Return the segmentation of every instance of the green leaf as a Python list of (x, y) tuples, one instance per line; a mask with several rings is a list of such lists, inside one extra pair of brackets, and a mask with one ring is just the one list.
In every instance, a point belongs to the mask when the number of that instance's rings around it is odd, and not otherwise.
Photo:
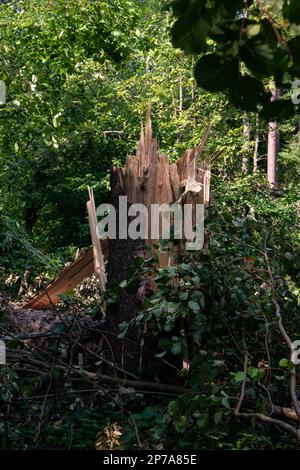
[(290, 364), (290, 360), (286, 358), (282, 358), (279, 362), (279, 366), (284, 368), (288, 368)]
[(231, 102), (245, 111), (256, 111), (258, 104), (266, 103), (268, 96), (261, 82), (256, 79), (252, 77), (247, 75), (240, 78), (233, 83), (229, 94)]
[(249, 38), (256, 36), (260, 33), (261, 29), (261, 25), (258, 23), (256, 24), (251, 24), (246, 27), (246, 33)]
[(56, 114), (53, 118), (53, 125), (56, 129), (58, 126), (58, 118), (63, 114), (60, 112)]
[(224, 412), (221, 410), (219, 411), (217, 411), (214, 415), (214, 422), (217, 426), (218, 425), (221, 423), (223, 416)]
[(192, 276), (192, 281), (195, 286), (198, 287), (200, 286), (200, 280), (199, 276), (194, 276), (193, 278)]
[(205, 6), (205, 4), (206, 0), (194, 0), (190, 1), (184, 0), (173, 0), (171, 5), (175, 16), (186, 15), (194, 16), (196, 19), (202, 13)]
[(284, 6), (283, 9), (283, 16), (291, 22), (291, 23), (300, 24), (300, 4), (299, 0), (285, 0)]
[(190, 270), (190, 265), (187, 263), (181, 263), (180, 266), (181, 270), (187, 272), (191, 271)]
[(159, 341), (159, 348), (163, 350), (168, 350), (170, 349), (172, 345), (172, 341), (168, 338), (161, 338)]
[(171, 352), (175, 355), (181, 354), (180, 353), (182, 348), (182, 344), (179, 342), (177, 342), (173, 344), (171, 348)]
[(276, 15), (280, 13), (282, 9), (284, 1), (282, 0), (264, 0), (264, 2), (273, 15)]
[(189, 308), (194, 312), (192, 313), (199, 313), (200, 311), (200, 305), (196, 302), (191, 300), (188, 304)]
[(144, 319), (144, 315), (145, 314), (141, 313), (135, 317), (135, 321), (138, 323), (142, 321)]
[(180, 48), (187, 53), (199, 53), (206, 49), (206, 38), (210, 30), (210, 26), (208, 22), (203, 18), (199, 18), (197, 21), (189, 16), (183, 16), (173, 24), (172, 31), (173, 46)]
[(288, 46), (292, 54), (294, 62), (296, 65), (300, 66), (300, 36), (298, 36), (292, 39), (288, 42)]
[(259, 37), (255, 37), (246, 41), (244, 46), (241, 49), (241, 57), (246, 65), (252, 72), (258, 76), (266, 76), (270, 75), (273, 71), (274, 67), (274, 55), (275, 49), (268, 44), (264, 42)]
[(205, 414), (201, 414), (197, 419), (197, 427), (201, 430), (205, 429), (208, 426), (209, 422), (209, 417), (208, 413), (203, 413)]
[(248, 370), (248, 374), (252, 379), (256, 381), (260, 381), (264, 376), (265, 375), (265, 371), (262, 369), (257, 368), (253, 367), (249, 367)]
[(164, 351), (164, 352), (156, 354), (155, 353), (155, 357), (160, 358), (162, 358), (166, 355), (167, 351)]
[(175, 401), (171, 401), (168, 405), (168, 412), (171, 416), (175, 416), (182, 412), (182, 406), (179, 400), (173, 400)]
[(226, 408), (230, 408), (230, 406), (229, 401), (227, 395), (226, 397), (223, 397), (221, 401), (222, 405)]
[(179, 297), (180, 300), (185, 301), (188, 299), (189, 295), (189, 293), (187, 292), (180, 292)]
[(170, 313), (174, 313), (178, 310), (179, 306), (179, 304), (177, 304), (174, 302), (168, 302), (167, 307), (167, 312)]
[(175, 427), (177, 432), (182, 433), (188, 428), (189, 424), (188, 418), (185, 416), (181, 416), (180, 419), (175, 422)]
[(218, 3), (224, 7), (229, 15), (235, 15), (237, 12), (242, 10), (244, 6), (244, 0), (219, 0)]
[(226, 60), (220, 57), (216, 54), (209, 54), (202, 57), (197, 63), (195, 69), (195, 77), (199, 86), (209, 91), (223, 91), (227, 89), (231, 86), (233, 80), (238, 77), (239, 70), (238, 61), (236, 60)]
[(295, 116), (295, 107), (293, 104), (291, 99), (283, 99), (265, 104), (263, 110), (262, 108), (261, 114), (264, 119), (269, 121), (272, 120), (284, 121), (294, 116)]
[(242, 371), (240, 371), (234, 374), (234, 378), (235, 382), (239, 383), (240, 382), (244, 381), (245, 377), (245, 373)]

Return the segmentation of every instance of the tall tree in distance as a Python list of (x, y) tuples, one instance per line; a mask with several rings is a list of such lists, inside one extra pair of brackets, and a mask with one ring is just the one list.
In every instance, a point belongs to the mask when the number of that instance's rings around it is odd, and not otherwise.
[[(299, 0), (280, 0), (276, 1), (256, 0), (185, 0), (173, 0), (171, 4), (176, 20), (172, 27), (173, 44), (187, 53), (198, 56), (195, 67), (195, 78), (199, 87), (213, 93), (223, 93), (233, 106), (246, 113), (259, 113), (263, 123), (269, 123), (268, 140), (268, 154), (267, 177), (271, 186), (277, 184), (277, 156), (279, 148), (278, 122), (293, 119), (299, 111), (287, 95), (292, 83), (300, 76), (299, 48), (300, 44), (300, 15)], [(247, 173), (248, 158), (243, 148), (242, 172)], [(246, 115), (244, 115), (244, 148), (248, 138), (248, 127)], [(266, 85), (271, 80), (276, 90), (272, 95)], [(254, 173), (257, 169), (257, 146), (255, 150)]]
[(249, 116), (248, 116), (247, 112), (244, 112), (243, 117), (243, 149), (242, 168), (242, 172), (247, 175), (249, 168), (249, 154), (250, 148), (251, 132)]
[[(269, 122), (268, 139), (267, 167), (267, 173), (268, 181), (271, 186), (275, 186), (277, 183), (277, 164), (279, 145), (279, 138), (278, 123), (276, 119), (274, 119)], [(280, 90), (275, 87), (272, 91), (272, 96), (271, 101), (274, 102), (280, 97)]]
[(258, 167), (258, 153), (259, 149), (260, 133), (260, 118), (258, 112), (256, 115), (256, 124), (255, 137), (254, 144), (253, 163), (253, 172), (254, 174), (257, 173)]

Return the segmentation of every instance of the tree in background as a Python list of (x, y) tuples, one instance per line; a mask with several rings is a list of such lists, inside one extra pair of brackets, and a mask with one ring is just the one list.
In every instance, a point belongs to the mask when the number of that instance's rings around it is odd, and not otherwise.
[(85, 211), (86, 185), (94, 186), (96, 201), (106, 200), (109, 182), (108, 171), (113, 162), (124, 162), (127, 153), (134, 150), (139, 133), (140, 123), (144, 119), (148, 101), (151, 100), (154, 128), (158, 130), (161, 149), (176, 159), (188, 146), (198, 144), (208, 123), (214, 123), (204, 154), (214, 156), (222, 154), (222, 159), (215, 159), (217, 165), (224, 168), (224, 174), (231, 174), (236, 166), (236, 156), (242, 147), (242, 136), (240, 128), (240, 113), (228, 105), (227, 97), (196, 89), (193, 74), (193, 59), (173, 49), (168, 33), (174, 19), (162, 9), (167, 2), (156, 0), (147, 2), (116, 0), (112, 11), (110, 2), (91, 1), (26, 0), (18, 2), (18, 9), (11, 2), (0, 7), (0, 47), (1, 77), (8, 86), (7, 107), (0, 109), (0, 170), (2, 210), (24, 223), (28, 234), (34, 237), (38, 244), (46, 249), (71, 244), (82, 246), (89, 244), (89, 234)]
[[(74, 255), (74, 246), (90, 245), (86, 216), (86, 186), (93, 186), (97, 202), (104, 202), (109, 192), (109, 171), (112, 164), (123, 165), (127, 153), (134, 151), (147, 106), (151, 101), (154, 130), (158, 135), (161, 151), (176, 160), (188, 146), (196, 146), (208, 125), (211, 130), (202, 155), (212, 157), (212, 202), (206, 221), (209, 250), (196, 252), (179, 251), (177, 263), (164, 269), (158, 268), (155, 253), (132, 263), (132, 253), (142, 250), (139, 239), (130, 253), (118, 242), (108, 264), (108, 286), (104, 299), (92, 279), (67, 295), (55, 312), (71, 314), (75, 329), (58, 324), (53, 337), (33, 339), (34, 348), (20, 335), (8, 344), (14, 367), (1, 368), (0, 413), (6, 426), (0, 426), (0, 439), (2, 448), (95, 448), (104, 448), (100, 438), (116, 433), (117, 447), (153, 449), (234, 449), (293, 448), (299, 439), (298, 389), (285, 333), (298, 340), (300, 288), (299, 220), (296, 209), (299, 197), (299, 123), (287, 92), (291, 78), (298, 74), (299, 54), (298, 24), (299, 14), (296, 1), (182, 0), (174, 2), (175, 19), (164, 1), (112, 0), (27, 0), (0, 5), (0, 49), (1, 77), (8, 86), (7, 106), (0, 108), (0, 258), (1, 290), (17, 296), (19, 285), (7, 286), (9, 279), (37, 273), (53, 278), (52, 272)], [(120, 367), (111, 361), (121, 339), (131, 331), (142, 331), (139, 370), (129, 371), (123, 360)], [(278, 162), (278, 178), (284, 185), (276, 194), (267, 182), (269, 122), (275, 122), (281, 138)], [(143, 304), (133, 301), (142, 280), (155, 278), (158, 290), (146, 293)], [(273, 138), (272, 179), (276, 179), (277, 142)], [(152, 380), (151, 390), (131, 389), (141, 380)], [(270, 83), (282, 91), (280, 99), (271, 102)], [(28, 243), (24, 225), (35, 246), (53, 254), (45, 256)], [(192, 54), (173, 48), (168, 35), (172, 28), (175, 43)], [(0, 320), (1, 331), (9, 338), (7, 318)], [(92, 339), (84, 336), (90, 328), (77, 322), (81, 319), (91, 325)], [(8, 306), (0, 297), (0, 311), (6, 315)], [(110, 307), (105, 323), (102, 310), (105, 302)], [(111, 181), (115, 199), (121, 189)], [(105, 373), (113, 387), (104, 386)], [(25, 310), (25, 321), (33, 317)], [(250, 164), (253, 150), (253, 176)]]
[[(291, 89), (293, 81), (299, 77), (300, 69), (299, 55), (300, 45), (300, 9), (298, 0), (265, 0), (210, 1), (202, 0), (190, 1), (174, 0), (172, 3), (173, 11), (177, 19), (172, 29), (174, 45), (191, 54), (201, 54), (195, 68), (195, 77), (200, 87), (213, 92), (224, 92), (232, 104), (238, 107), (245, 112), (258, 112), (266, 122), (270, 122), (268, 132), (269, 138), (267, 172), (269, 182), (272, 186), (277, 183), (276, 165), (279, 141), (278, 137), (277, 122), (292, 118), (297, 110), (287, 95)], [(279, 99), (279, 91), (272, 96), (265, 85), (272, 80), (276, 90), (282, 91), (283, 98)], [(248, 127), (244, 117), (244, 128), (245, 140), (249, 137)], [(246, 172), (246, 156), (243, 161), (243, 171)]]

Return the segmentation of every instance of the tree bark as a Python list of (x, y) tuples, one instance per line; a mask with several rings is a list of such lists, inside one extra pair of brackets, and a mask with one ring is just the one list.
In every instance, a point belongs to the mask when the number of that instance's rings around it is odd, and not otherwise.
[(180, 116), (183, 110), (183, 87), (182, 76), (180, 72), (179, 81), (179, 107), (178, 111)]
[[(130, 327), (126, 335), (123, 339), (117, 339), (120, 333), (119, 324), (125, 322), (130, 322), (134, 317), (138, 305), (140, 301), (139, 287), (138, 285), (136, 292), (132, 293), (124, 290), (116, 302), (108, 307), (107, 322), (109, 333), (108, 339), (114, 356), (112, 359), (120, 366), (130, 370), (137, 369), (139, 364), (140, 344), (140, 333), (138, 328), (134, 326)], [(123, 280), (135, 259), (139, 256), (143, 256), (144, 241), (140, 239), (136, 240), (126, 239), (118, 239), (119, 227), (119, 196), (125, 195), (122, 185), (122, 176), (120, 168), (114, 168), (111, 174), (111, 203), (116, 208), (117, 218), (117, 240), (109, 240), (109, 253), (107, 269), (108, 283), (108, 287), (112, 287)], [(130, 223), (129, 219), (126, 223)]]
[(253, 163), (253, 173), (257, 173), (258, 167), (258, 155), (260, 136), (260, 120), (258, 112), (256, 115), (256, 125), (255, 140), (254, 144)]
[(248, 172), (249, 160), (250, 140), (251, 134), (249, 117), (247, 113), (245, 112), (244, 111), (243, 118), (243, 149), (242, 168), (242, 172), (245, 174), (249, 173)]
[(196, 83), (195, 79), (194, 78), (194, 73), (195, 61), (193, 56), (192, 59), (192, 73), (191, 90), (191, 100), (193, 104), (195, 101)]
[[(278, 182), (277, 175), (277, 164), (278, 154), (280, 139), (278, 128), (278, 124), (276, 120), (269, 121), (268, 140), (267, 167), (267, 173), (268, 181), (271, 186), (275, 186)], [(273, 89), (271, 101), (275, 101), (279, 98), (280, 94), (280, 89)]]

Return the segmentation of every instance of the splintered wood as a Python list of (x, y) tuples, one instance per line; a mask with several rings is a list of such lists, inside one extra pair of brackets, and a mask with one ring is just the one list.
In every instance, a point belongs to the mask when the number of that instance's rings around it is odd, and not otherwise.
[(127, 195), (129, 204), (138, 203), (142, 203), (148, 207), (152, 204), (160, 204), (164, 203), (169, 204), (177, 202), (185, 194), (191, 192), (199, 194), (199, 202), (208, 206), (210, 198), (210, 163), (208, 159), (202, 161), (197, 164), (197, 160), (204, 148), (205, 143), (210, 127), (209, 125), (204, 136), (198, 147), (191, 150), (187, 150), (181, 158), (175, 163), (171, 163), (168, 156), (159, 154), (157, 141), (152, 135), (152, 127), (149, 107), (147, 116), (145, 133), (142, 126), (140, 139), (135, 156), (127, 156), (126, 167), (119, 172), (119, 168), (114, 168), (114, 171), (118, 171), (121, 178), (125, 194)]
[[(142, 125), (140, 139), (135, 156), (127, 156), (125, 169), (115, 167), (111, 170), (115, 173), (124, 193), (128, 199), (128, 205), (137, 203), (145, 205), (148, 209), (148, 213), (151, 214), (151, 204), (165, 204), (169, 205), (177, 202), (183, 204), (203, 204), (206, 209), (210, 202), (210, 160), (206, 159), (199, 162), (199, 157), (203, 151), (212, 125), (208, 125), (201, 142), (197, 147), (191, 150), (186, 150), (183, 156), (174, 163), (170, 162), (169, 157), (159, 153), (157, 140), (153, 137), (150, 110), (149, 105), (147, 115), (145, 132)], [(105, 265), (108, 255), (109, 240), (99, 241), (93, 192), (89, 187), (89, 199), (87, 206), (91, 236), (93, 246), (73, 263), (55, 280), (42, 292), (36, 296), (23, 307), (37, 309), (49, 308), (60, 300), (60, 295), (75, 287), (85, 278), (96, 272), (100, 279), (102, 289), (104, 290), (106, 281)], [(169, 266), (173, 261), (168, 253), (159, 253), (159, 263), (161, 267)], [(152, 246), (155, 241), (148, 232), (147, 244)], [(161, 237), (161, 226), (156, 232)], [(147, 226), (151, 226), (150, 214)]]
[[(153, 138), (150, 111), (150, 107), (148, 108), (145, 132), (142, 125), (140, 139), (135, 156), (127, 156), (125, 169), (113, 168), (128, 199), (128, 204), (140, 203), (145, 205), (150, 213), (150, 205), (155, 204), (171, 204), (177, 202), (183, 204), (204, 204), (205, 209), (210, 205), (210, 160), (208, 159), (198, 162), (199, 157), (203, 150), (212, 125), (209, 124), (199, 145), (191, 150), (186, 150), (184, 154), (176, 163), (172, 163), (167, 155), (159, 154), (157, 139)], [(162, 253), (159, 257), (160, 267), (169, 266), (171, 262), (170, 256)], [(152, 245), (154, 241), (148, 232), (147, 244)], [(149, 214), (148, 226), (151, 226)], [(161, 227), (159, 235), (161, 237)]]
[[(60, 295), (65, 293), (74, 288), (85, 279), (89, 277), (95, 272), (93, 247), (91, 248), (81, 255), (72, 263), (51, 283), (41, 292), (34, 297), (21, 308), (26, 309), (50, 309), (60, 301)], [(108, 255), (108, 240), (103, 240), (101, 243), (104, 259), (107, 259)]]
[(98, 232), (97, 225), (97, 221), (95, 204), (93, 190), (92, 188), (88, 187), (89, 196), (90, 198), (87, 203), (87, 207), (89, 223), (91, 238), (93, 246), (94, 270), (98, 276), (100, 280), (101, 288), (104, 292), (107, 279), (106, 278), (106, 274), (103, 254)]

